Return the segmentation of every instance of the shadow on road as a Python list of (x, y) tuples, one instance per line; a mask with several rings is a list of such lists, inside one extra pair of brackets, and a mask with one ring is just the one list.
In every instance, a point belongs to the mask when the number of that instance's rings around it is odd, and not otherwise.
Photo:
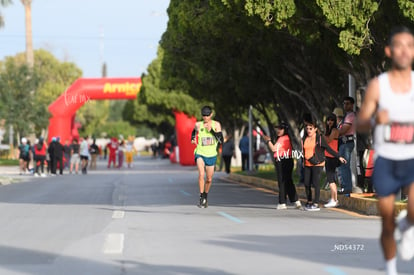
[[(238, 250), (269, 254), (301, 261), (308, 261), (314, 263), (319, 263), (328, 266), (355, 268), (371, 270), (381, 270), (384, 266), (382, 259), (378, 257), (378, 251), (380, 251), (379, 241), (375, 239), (360, 238), (356, 237), (352, 238), (311, 235), (290, 235), (277, 236), (255, 235), (233, 235), (224, 237), (222, 240), (211, 240), (204, 242), (208, 244)], [(413, 262), (404, 262), (399, 260), (398, 264), (399, 272), (403, 273), (412, 274), (413, 270)], [(310, 232), (313, 229), (309, 228)]]
[(20, 248), (5, 246), (0, 246), (0, 274), (9, 274), (12, 272), (17, 272), (27, 274), (40, 274), (45, 275), (49, 274), (74, 275), (88, 275), (95, 274), (99, 275), (122, 274), (136, 274), (145, 275), (160, 274), (167, 275), (188, 274), (213, 275), (217, 274), (232, 275), (224, 271), (212, 268), (207, 268), (177, 265), (164, 265), (148, 264), (137, 261), (128, 261), (112, 260), (112, 263), (105, 263), (87, 259), (83, 259), (78, 257), (68, 256)]

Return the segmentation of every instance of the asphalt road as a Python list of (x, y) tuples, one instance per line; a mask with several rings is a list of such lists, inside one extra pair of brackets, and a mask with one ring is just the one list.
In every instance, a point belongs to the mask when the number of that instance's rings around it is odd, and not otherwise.
[[(106, 169), (104, 163), (99, 163), (98, 171), (92, 171), (87, 175), (68, 175), (44, 178), (31, 178), (27, 181), (0, 187), (0, 274), (89, 274), (93, 275), (162, 274), (170, 275), (183, 274), (329, 274), (333, 275), (356, 274), (385, 274), (378, 239), (381, 222), (376, 218), (361, 217), (335, 210), (323, 209), (319, 212), (300, 211), (293, 208), (276, 211), (276, 195), (224, 180), (225, 173), (216, 173), (209, 197), (209, 206), (206, 210), (196, 207), (198, 198), (197, 173), (194, 167), (185, 167), (170, 164), (167, 160), (141, 158), (136, 160), (132, 169)], [(399, 274), (414, 274), (414, 262), (398, 262)]]

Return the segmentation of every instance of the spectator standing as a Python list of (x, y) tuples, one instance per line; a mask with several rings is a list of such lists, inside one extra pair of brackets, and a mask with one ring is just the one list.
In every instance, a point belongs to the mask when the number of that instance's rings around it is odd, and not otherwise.
[(99, 152), (99, 148), (96, 143), (96, 139), (94, 137), (93, 142), (90, 146), (89, 150), (91, 158), (90, 169), (92, 170), (96, 170), (97, 168), (97, 159)]
[(355, 100), (351, 97), (345, 97), (343, 101), (344, 109), (346, 113), (342, 123), (339, 127), (339, 154), (346, 159), (346, 164), (340, 166), (338, 169), (342, 187), (341, 193), (346, 194), (352, 193), (352, 173), (350, 164), (353, 150), (355, 146), (354, 140), (355, 128), (355, 117), (354, 106)]
[(239, 143), (239, 148), (241, 152), (242, 158), (242, 171), (249, 170), (249, 147), (249, 140), (248, 133), (249, 132), (245, 131)]
[(56, 163), (55, 153), (56, 141), (56, 137), (52, 137), (51, 143), (50, 143), (48, 147), (49, 159), (49, 164), (48, 164), (51, 176), (52, 175), (56, 175), (56, 166), (55, 161)]
[(119, 146), (118, 142), (116, 138), (112, 138), (110, 142), (107, 144), (106, 149), (107, 147), (109, 151), (108, 166), (106, 167), (110, 168), (111, 164), (112, 163), (113, 163), (113, 167), (116, 167), (116, 154)]
[(21, 140), (21, 144), (19, 147), (19, 157), (20, 175), (26, 173), (28, 167), (28, 163), (30, 159), (30, 146), (29, 146), (26, 138), (24, 136)]
[(56, 137), (56, 141), (54, 145), (54, 156), (55, 158), (53, 162), (54, 167), (53, 165), (52, 173), (57, 174), (57, 168), (59, 164), (59, 174), (62, 175), (63, 175), (63, 158), (64, 148), (62, 144), (60, 142), (60, 138), (58, 137)]
[[(364, 157), (365, 151), (371, 147), (370, 144), (370, 134), (368, 133), (357, 132), (356, 135), (357, 157), (358, 164), (357, 175), (357, 186), (362, 190), (360, 191), (365, 192), (366, 188), (365, 187), (365, 172)], [(357, 116), (359, 112), (358, 108), (357, 107)]]
[[(336, 153), (336, 152), (329, 147), (324, 137), (319, 134), (316, 122), (312, 122), (306, 126), (306, 131), (307, 135), (302, 141), (303, 146), (304, 166), (304, 181), (305, 189), (307, 197), (307, 202), (305, 206), (305, 211), (319, 211), (320, 185), (320, 179), (321, 173), (325, 164), (325, 148), (332, 155), (339, 159), (343, 164), (347, 161)], [(312, 192), (311, 188), (313, 184), (315, 192), (315, 197), (313, 201), (312, 197)]]
[[(45, 143), (43, 138), (41, 137), (40, 137), (38, 142), (34, 147), (35, 151), (35, 155), (34, 160), (36, 167), (34, 176), (40, 176), (44, 177), (46, 176), (44, 172), (44, 164), (46, 160), (46, 156), (47, 148), (46, 143)], [(40, 170), (39, 172), (39, 168), (40, 166)]]
[[(306, 126), (310, 123), (312, 123), (312, 115), (309, 113), (305, 113), (303, 116), (303, 127), (300, 131), (300, 136), (302, 140), (306, 135)], [(303, 186), (304, 184), (304, 166), (303, 159), (301, 158), (299, 158), (297, 162), (297, 169), (299, 172), (299, 181), (298, 186)]]
[(71, 162), (70, 160), (71, 150), (68, 138), (65, 142), (64, 149), (63, 147), (65, 161), (64, 162), (64, 168), (70, 168), (70, 162)]
[(336, 117), (337, 118), (336, 123), (338, 130), (339, 128), (343, 123), (343, 120), (344, 116), (343, 109), (339, 107), (336, 107), (333, 111), (333, 113)]
[(282, 210), (287, 209), (286, 203), (288, 197), (290, 202), (295, 204), (297, 209), (302, 209), (301, 201), (299, 201), (295, 186), (293, 183), (292, 175), (294, 164), (292, 156), (292, 144), (290, 138), (288, 134), (288, 124), (283, 122), (274, 128), (276, 128), (277, 139), (275, 144), (272, 143), (270, 137), (264, 137), (267, 143), (274, 154), (274, 157), (276, 162), (277, 178), (279, 189), (279, 197), (277, 209)]
[(107, 158), (108, 150), (108, 145), (107, 145), (105, 146), (104, 147), (104, 160), (108, 159)]
[(131, 168), (132, 166), (134, 152), (135, 152), (133, 139), (131, 139), (126, 143), (125, 150), (125, 155), (126, 161), (128, 168)]
[[(339, 204), (337, 196), (336, 173), (336, 169), (340, 163), (333, 155), (326, 151), (325, 152), (325, 158), (326, 156), (325, 166), (327, 181), (329, 185), (331, 192), (331, 198), (328, 203), (324, 205), (326, 208), (337, 207)], [(337, 118), (335, 114), (330, 114), (327, 118), (325, 130), (325, 137), (327, 141), (329, 147), (338, 153), (338, 135), (339, 137), (337, 126)]]
[(228, 134), (226, 137), (222, 146), (222, 160), (224, 163), (225, 171), (228, 175), (230, 173), (231, 163), (232, 158), (235, 157), (235, 147), (233, 138), (232, 134)]
[(118, 168), (122, 168), (123, 166), (124, 158), (125, 148), (125, 144), (124, 140), (122, 140), (119, 146), (118, 151)]
[[(28, 140), (27, 143), (29, 146), (29, 156), (28, 167), (28, 171), (32, 174), (34, 174), (36, 165), (34, 162), (35, 152), (34, 146), (32, 146), (30, 140)], [(36, 142), (34, 143), (37, 143), (37, 139)]]
[(73, 166), (75, 166), (75, 173), (78, 174), (78, 172), (80, 161), (80, 146), (77, 139), (73, 139), (71, 146), (71, 155), (70, 159), (71, 159), (70, 169), (70, 173), (74, 172), (73, 171)]
[(89, 138), (85, 137), (84, 137), (80, 145), (80, 154), (81, 164), (82, 174), (87, 174), (87, 170), (89, 157), (90, 156), (89, 151), (87, 139)]
[(155, 142), (151, 144), (151, 149), (153, 158), (156, 158), (158, 149), (158, 147), (156, 142)]

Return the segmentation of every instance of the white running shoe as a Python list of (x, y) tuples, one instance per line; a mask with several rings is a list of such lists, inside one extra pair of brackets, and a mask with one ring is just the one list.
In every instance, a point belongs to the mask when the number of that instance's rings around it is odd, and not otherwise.
[(39, 174), (38, 173), (34, 173), (34, 174), (35, 177), (39, 177)]
[(46, 177), (46, 174), (42, 173), (41, 176), (42, 177)]
[(403, 260), (407, 261), (411, 260), (414, 256), (414, 225), (411, 225), (407, 224), (407, 212), (408, 211), (405, 210), (401, 211), (397, 218), (398, 228), (400, 232), (401, 236), (401, 240), (399, 244), (399, 251), (400, 255)]
[(283, 210), (287, 209), (287, 208), (286, 204), (278, 204), (277, 208), (275, 209), (279, 210)]
[(326, 208), (333, 208), (338, 206), (339, 204), (339, 202), (331, 199), (328, 203), (323, 206)]
[(300, 199), (299, 201), (298, 199), (295, 203), (296, 210), (297, 209), (303, 209), (302, 206)]

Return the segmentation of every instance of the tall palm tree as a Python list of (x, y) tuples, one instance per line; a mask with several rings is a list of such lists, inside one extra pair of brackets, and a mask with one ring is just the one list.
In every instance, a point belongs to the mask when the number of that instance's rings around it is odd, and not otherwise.
[(33, 47), (32, 36), (32, 32), (31, 11), (31, 6), (32, 0), (21, 0), (22, 4), (24, 5), (25, 11), (26, 34), (26, 61), (29, 67), (33, 67), (34, 63)]
[[(12, 1), (10, 0), (0, 0), (0, 7), (6, 7), (7, 5), (12, 3)], [(2, 15), (1, 14), (0, 12), (0, 28), (4, 26), (4, 19)]]

